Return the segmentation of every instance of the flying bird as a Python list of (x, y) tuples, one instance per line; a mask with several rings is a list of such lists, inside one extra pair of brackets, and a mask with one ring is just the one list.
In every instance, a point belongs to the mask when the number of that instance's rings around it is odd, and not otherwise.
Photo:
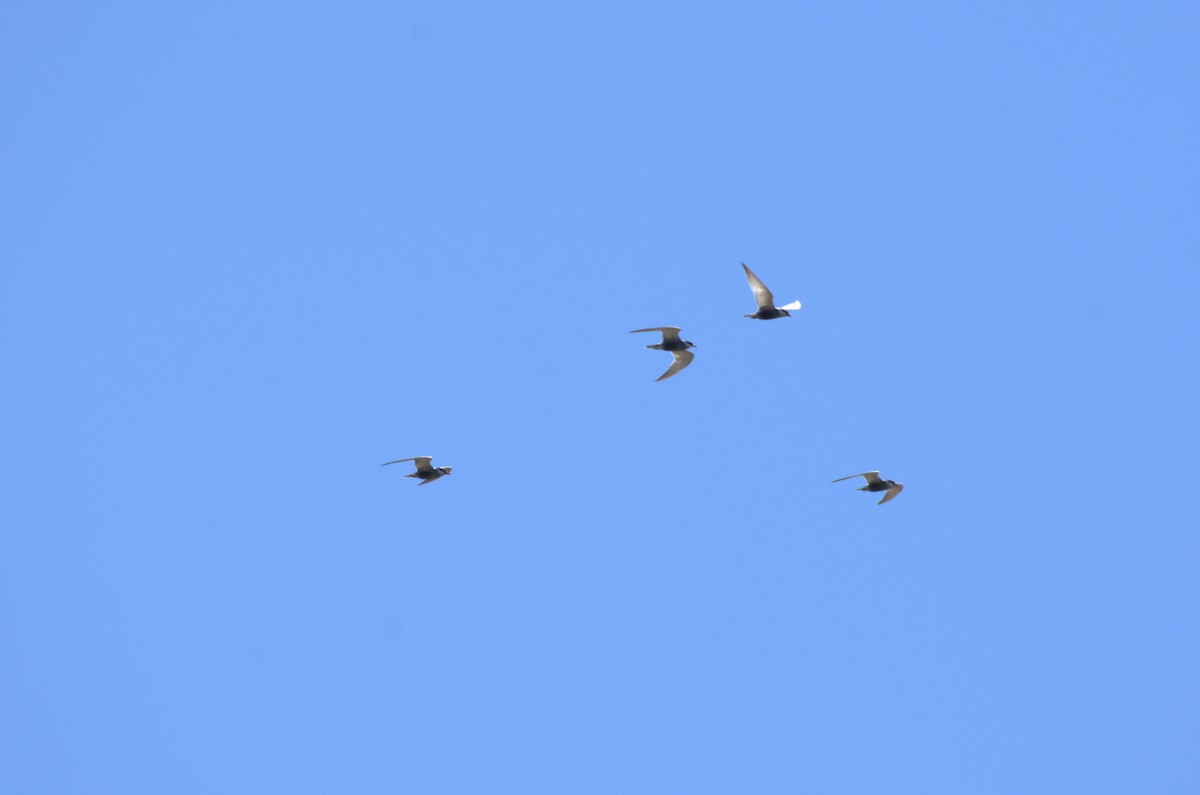
[(880, 479), (878, 471), (872, 471), (835, 479), (834, 483), (857, 477), (865, 477), (867, 485), (857, 489), (861, 491), (874, 492), (886, 491), (885, 495), (876, 505), (881, 505), (893, 498), (903, 490), (903, 484), (890, 480)]
[(431, 456), (419, 456), (417, 457), (401, 459), (384, 463), (380, 466), (409, 461), (415, 462), (415, 472), (405, 475), (404, 477), (420, 478), (422, 482), (418, 485), (425, 485), (445, 475), (451, 474), (452, 466), (436, 467), (431, 466)]
[(653, 332), (662, 332), (663, 343), (644, 346), (649, 349), (664, 350), (672, 353), (673, 361), (671, 365), (656, 381), (661, 381), (674, 375), (686, 367), (692, 362), (694, 355), (687, 348), (697, 347), (692, 342), (681, 339), (679, 335), (680, 329), (676, 327), (652, 327), (630, 331), (630, 333)]
[(801, 303), (797, 300), (780, 307), (775, 307), (772, 293), (745, 264), (741, 263), (750, 287), (754, 295), (758, 308), (756, 312), (744, 316), (749, 318), (767, 320), (791, 315), (789, 310), (797, 310), (801, 308)]

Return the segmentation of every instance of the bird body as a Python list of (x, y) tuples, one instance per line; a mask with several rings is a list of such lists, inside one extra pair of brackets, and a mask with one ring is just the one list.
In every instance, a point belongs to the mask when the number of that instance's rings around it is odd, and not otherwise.
[(425, 485), (445, 475), (451, 474), (453, 466), (435, 467), (431, 466), (431, 456), (419, 456), (410, 458), (400, 459), (381, 464), (381, 466), (409, 461), (414, 462), (415, 471), (403, 477), (419, 478), (422, 482), (418, 485)]
[(894, 498), (903, 488), (903, 484), (880, 478), (878, 471), (872, 471), (835, 479), (834, 483), (857, 477), (864, 477), (868, 484), (858, 489), (860, 491), (875, 492), (886, 491), (885, 495), (876, 505), (880, 505)]
[(673, 361), (671, 365), (656, 381), (661, 381), (674, 375), (689, 365), (695, 357), (688, 349), (696, 346), (692, 342), (679, 338), (680, 327), (651, 327), (631, 331), (630, 333), (652, 332), (656, 331), (662, 334), (663, 342), (644, 346), (649, 349), (664, 350), (672, 353)]
[(774, 299), (771, 292), (745, 264), (741, 262), (749, 285), (755, 298), (758, 309), (753, 313), (745, 315), (744, 317), (763, 320), (773, 319), (790, 315), (790, 310), (799, 310), (802, 304), (798, 301), (794, 301), (781, 307), (774, 306)]

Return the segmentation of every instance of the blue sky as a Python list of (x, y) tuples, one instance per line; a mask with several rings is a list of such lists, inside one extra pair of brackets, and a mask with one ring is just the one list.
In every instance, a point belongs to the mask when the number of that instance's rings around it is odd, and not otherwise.
[[(1197, 407), (1200, 12), (1189, 3), (443, 4), (439, 3), (42, 3), (0, 9), (3, 395), (0, 784), (5, 792), (598, 792), (1192, 792), (1199, 776), (1200, 652), (1194, 477)], [(669, 359), (629, 329), (672, 324), (699, 346), (691, 368), (656, 384)], [(756, 323), (740, 260), (801, 311), (790, 319)], [(872, 468), (907, 485), (888, 506), (831, 479)], [(455, 474), (420, 489), (383, 461), (427, 453)]]

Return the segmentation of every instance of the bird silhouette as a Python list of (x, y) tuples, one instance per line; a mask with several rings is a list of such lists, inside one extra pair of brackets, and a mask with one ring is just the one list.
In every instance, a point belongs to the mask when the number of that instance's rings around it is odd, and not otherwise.
[(886, 491), (885, 495), (876, 505), (880, 505), (892, 499), (903, 490), (903, 484), (880, 478), (878, 471), (872, 471), (835, 479), (834, 483), (857, 477), (865, 477), (867, 485), (857, 489), (861, 491), (874, 492)]
[(662, 343), (647, 345), (646, 348), (667, 351), (672, 353), (673, 361), (671, 365), (656, 381), (661, 381), (674, 375), (686, 367), (692, 362), (694, 355), (687, 348), (697, 347), (691, 342), (681, 339), (679, 335), (680, 329), (676, 327), (651, 327), (632, 331), (629, 333), (654, 332), (661, 332), (663, 339)]
[(386, 462), (382, 466), (409, 461), (414, 462), (415, 472), (406, 475), (403, 477), (418, 478), (422, 481), (419, 485), (423, 486), (445, 475), (451, 474), (452, 466), (436, 467), (431, 466), (431, 456), (419, 456)]
[(755, 319), (768, 320), (791, 315), (789, 310), (797, 310), (801, 308), (801, 303), (797, 300), (780, 307), (774, 306), (774, 299), (772, 293), (762, 282), (745, 264), (741, 263), (750, 287), (754, 295), (758, 308), (756, 312), (744, 316)]

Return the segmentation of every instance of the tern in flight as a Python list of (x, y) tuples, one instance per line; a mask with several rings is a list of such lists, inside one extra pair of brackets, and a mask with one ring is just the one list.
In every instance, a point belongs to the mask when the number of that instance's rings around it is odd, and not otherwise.
[(418, 485), (425, 485), (445, 475), (451, 474), (452, 466), (436, 467), (431, 466), (431, 456), (419, 456), (417, 457), (401, 459), (384, 463), (380, 466), (409, 461), (415, 462), (415, 472), (403, 476), (417, 478), (423, 481)]
[(862, 477), (866, 479), (867, 485), (857, 489), (861, 491), (874, 492), (886, 491), (885, 496), (876, 504), (881, 505), (893, 498), (903, 490), (903, 484), (890, 480), (880, 479), (878, 471), (871, 471), (836, 479), (834, 483), (857, 477)]
[(744, 316), (749, 318), (765, 320), (773, 319), (790, 315), (790, 310), (797, 310), (801, 308), (801, 303), (797, 300), (780, 307), (774, 306), (774, 299), (771, 292), (745, 264), (741, 263), (750, 287), (754, 295), (758, 308), (756, 312)]
[(692, 362), (694, 355), (688, 348), (696, 347), (692, 342), (681, 339), (679, 335), (680, 329), (676, 327), (652, 327), (630, 331), (630, 333), (653, 332), (662, 332), (663, 343), (644, 346), (647, 348), (668, 351), (673, 355), (673, 361), (671, 365), (656, 381), (661, 381), (674, 375), (686, 367)]

